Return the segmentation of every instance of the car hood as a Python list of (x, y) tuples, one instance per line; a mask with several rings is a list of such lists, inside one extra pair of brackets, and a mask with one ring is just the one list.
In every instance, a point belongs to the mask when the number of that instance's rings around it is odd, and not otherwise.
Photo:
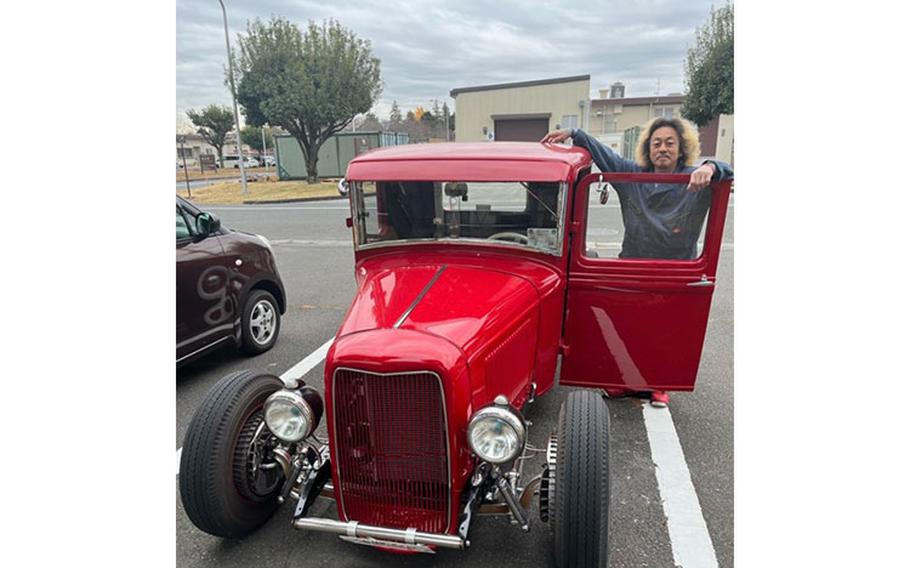
[(415, 265), (383, 267), (361, 267), (361, 284), (347, 316), (338, 333), (338, 337), (367, 330), (391, 328), (416, 331), (435, 335), (447, 340), (469, 356), (485, 342), (497, 336), (499, 330), (513, 327), (517, 321), (536, 316), (539, 300), (538, 291), (530, 279), (514, 274), (473, 266), (439, 263), (427, 263)]

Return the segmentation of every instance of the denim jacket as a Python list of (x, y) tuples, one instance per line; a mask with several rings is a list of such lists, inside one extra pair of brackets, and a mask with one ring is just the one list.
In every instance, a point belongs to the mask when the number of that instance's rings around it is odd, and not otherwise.
[[(620, 258), (694, 259), (698, 253), (697, 243), (703, 224), (711, 203), (711, 192), (709, 188), (694, 192), (686, 191), (686, 184), (612, 183), (620, 200), (622, 218), (625, 230)], [(646, 170), (633, 161), (623, 158), (580, 129), (572, 129), (573, 144), (586, 148), (602, 172), (653, 172), (653, 168)], [(733, 170), (728, 164), (715, 160), (706, 160), (701, 163), (711, 163), (716, 167), (712, 182), (733, 178)], [(697, 168), (689, 166), (677, 166), (673, 173), (691, 173)]]

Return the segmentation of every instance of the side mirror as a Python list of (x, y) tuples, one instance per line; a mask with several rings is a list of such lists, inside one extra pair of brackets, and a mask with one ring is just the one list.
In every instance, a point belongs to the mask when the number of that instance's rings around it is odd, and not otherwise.
[(220, 220), (212, 214), (207, 212), (205, 212), (196, 217), (196, 225), (197, 233), (204, 236), (211, 234), (219, 230), (221, 226)]
[(609, 182), (605, 183), (601, 183), (600, 189), (597, 190), (600, 194), (599, 200), (601, 204), (606, 204), (609, 198), (610, 191), (616, 191)]
[(350, 188), (348, 183), (345, 178), (341, 178), (338, 183), (337, 186), (338, 191), (341, 196), (347, 196)]

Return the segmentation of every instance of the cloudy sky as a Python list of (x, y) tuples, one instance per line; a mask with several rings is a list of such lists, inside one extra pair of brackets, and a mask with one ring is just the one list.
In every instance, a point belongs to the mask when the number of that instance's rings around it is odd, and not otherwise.
[[(603, 1), (479, 0), (407, 2), (399, 0), (225, 0), (233, 47), (249, 20), (280, 15), (304, 26), (309, 19), (319, 22), (330, 17), (371, 42), (374, 54), (380, 59), (384, 89), (374, 109), (380, 118), (386, 119), (393, 99), (405, 110), (418, 106), (429, 107), (433, 98), (455, 107), (449, 93), (452, 88), (588, 74), (591, 78), (591, 97), (598, 97), (598, 90), (618, 80), (626, 84), (626, 96), (646, 96), (667, 93), (684, 91), (683, 69), (687, 48), (695, 43), (695, 30), (707, 20), (712, 5), (721, 6), (723, 0), (611, 0)], [(188, 126), (184, 111), (214, 103), (230, 105), (230, 93), (223, 81), (226, 61), (222, 14), (217, 0), (177, 0), (176, 93), (178, 130)]]

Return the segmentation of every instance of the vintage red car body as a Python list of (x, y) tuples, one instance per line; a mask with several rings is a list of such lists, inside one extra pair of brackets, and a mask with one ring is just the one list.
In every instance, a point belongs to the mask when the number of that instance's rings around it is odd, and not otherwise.
[[(584, 232), (587, 187), (593, 182), (590, 157), (584, 149), (521, 143), (420, 145), (373, 151), (350, 162), (347, 182), (422, 181), (506, 182), (520, 179), (564, 183), (570, 189), (560, 256), (489, 244), (405, 243), (369, 248), (355, 246), (357, 293), (326, 359), (325, 374), (327, 419), (333, 467), (333, 483), (342, 519), (405, 528), (454, 533), (462, 490), (476, 463), (464, 437), (471, 414), (504, 394), (513, 407), (522, 409), (529, 396), (544, 394), (553, 387), (559, 353), (563, 354), (561, 385), (638, 390), (692, 390), (704, 335), (724, 216), (712, 214), (707, 227), (705, 253), (696, 261), (614, 260), (589, 259), (578, 253), (578, 235)], [(367, 448), (345, 440), (336, 408), (336, 373), (341, 369), (356, 369), (383, 376), (433, 371), (441, 380), (448, 454), (446, 475), (446, 522), (426, 523), (421, 505), (406, 513), (409, 490), (373, 484), (372, 489), (348, 484), (345, 467), (357, 469), (350, 456)], [(714, 194), (714, 209), (724, 212), (729, 185)], [(344, 498), (348, 489), (360, 494), (353, 515)], [(687, 176), (645, 176), (645, 180), (673, 182), (687, 181)], [(605, 179), (631, 180), (643, 174), (604, 174)], [(372, 444), (390, 443), (380, 431), (373, 431)], [(391, 417), (400, 412), (399, 406), (382, 409)], [(403, 396), (400, 407), (414, 403)]]
[[(692, 260), (606, 258), (588, 247), (588, 215), (607, 198), (605, 182), (669, 183), (676, 192), (689, 176), (591, 172), (592, 160), (585, 149), (527, 143), (413, 145), (377, 150), (351, 160), (347, 173), (357, 292), (325, 358), (323, 395), (300, 377), (282, 378), (249, 371), (228, 375), (212, 388), (188, 428), (181, 457), (180, 489), (185, 511), (197, 527), (218, 537), (241, 538), (265, 523), (283, 501), (297, 499), (292, 524), (296, 529), (331, 533), (351, 542), (402, 552), (432, 552), (437, 548), (467, 548), (472, 520), (479, 514), (508, 515), (521, 530), (530, 531), (532, 500), (537, 499), (538, 517), (552, 529), (558, 567), (607, 567), (610, 526), (610, 413), (600, 393), (690, 390), (694, 388), (717, 267), (731, 180), (712, 183), (707, 223), (704, 208), (685, 226), (690, 245), (705, 225), (702, 252)], [(562, 404), (555, 430), (540, 448), (530, 444), (524, 409), (530, 401), (554, 389), (557, 375), (560, 385), (590, 388), (571, 391)], [(340, 520), (308, 516), (312, 503), (321, 496), (335, 499)], [(539, 474), (524, 474), (524, 463), (536, 455), (545, 461)], [(325, 413), (328, 441), (315, 433)]]

